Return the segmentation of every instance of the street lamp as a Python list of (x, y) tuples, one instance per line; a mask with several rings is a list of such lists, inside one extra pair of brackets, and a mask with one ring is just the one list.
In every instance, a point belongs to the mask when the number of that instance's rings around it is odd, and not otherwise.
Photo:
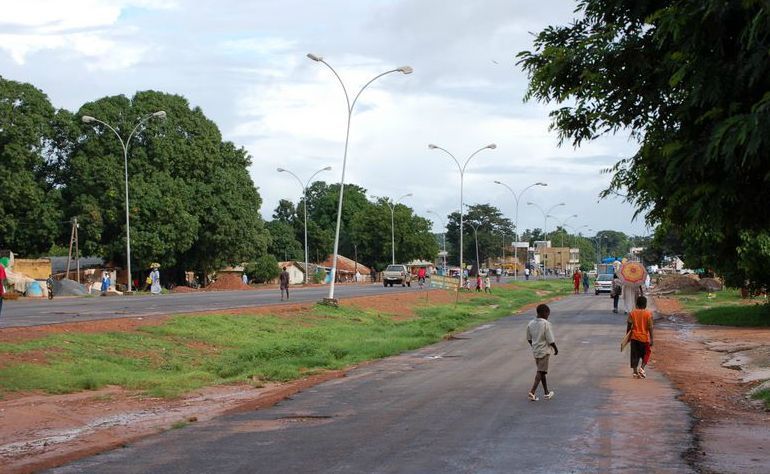
[(460, 173), (460, 244), (460, 278), (458, 284), (458, 292), (462, 286), (463, 273), (463, 216), (464, 212), (463, 203), (463, 197), (464, 175), (467, 165), (475, 155), (486, 149), (494, 150), (498, 146), (493, 143), (479, 149), (474, 152), (466, 159), (465, 163), (461, 166), (459, 161), (455, 157), (454, 155), (445, 149), (434, 144), (429, 144), (428, 149), (437, 149), (442, 151), (451, 157), (457, 165)]
[(331, 165), (318, 170), (304, 183), (301, 180), (296, 174), (283, 168), (277, 168), (277, 172), (284, 172), (289, 174), (297, 180), (301, 187), (303, 192), (304, 212), (304, 246), (305, 268), (305, 284), (309, 284), (309, 273), (308, 250), (307, 218), (307, 189), (313, 178), (318, 174), (324, 171), (332, 171)]
[(437, 213), (431, 210), (426, 210), (427, 213), (435, 215), (440, 221), (442, 225), (442, 236), (443, 258), (443, 271), (445, 276), (447, 271), (446, 256), (447, 256), (446, 249), (446, 221)]
[[(522, 189), (518, 194), (508, 185), (500, 181), (495, 180), (494, 183), (503, 186), (513, 195), (515, 202), (515, 223), (514, 221), (516, 243), (518, 242), (520, 237), (518, 230), (519, 204), (520, 199), (524, 193), (529, 189), (536, 186), (547, 186), (547, 184), (542, 182), (537, 182)], [(515, 254), (514, 258), (516, 262), (515, 267), (515, 280), (517, 280), (518, 274), (518, 260), (517, 251), (518, 247), (514, 244), (514, 250)]]
[(408, 193), (401, 196), (392, 204), (386, 199), (384, 201), (390, 209), (391, 213), (392, 247), (391, 246), (392, 254), (392, 264), (395, 264), (395, 251), (394, 228), (394, 214), (395, 208), (402, 199), (413, 196), (413, 193)]
[(131, 265), (130, 240), (129, 196), (128, 181), (128, 168), (127, 161), (128, 147), (132, 138), (141, 125), (151, 118), (155, 118), (162, 119), (166, 118), (166, 112), (161, 110), (144, 116), (139, 120), (124, 142), (117, 130), (107, 123), (91, 116), (85, 115), (81, 117), (82, 123), (90, 124), (95, 122), (103, 125), (112, 131), (118, 139), (123, 149), (124, 161), (125, 185), (125, 206), (126, 228), (126, 254), (127, 276), (127, 290), (130, 294), (132, 290)]
[(396, 72), (400, 72), (404, 74), (411, 74), (414, 70), (409, 66), (404, 66), (381, 73), (371, 79), (360, 89), (351, 103), (350, 97), (344, 83), (339, 75), (334, 68), (330, 65), (320, 56), (308, 52), (307, 57), (312, 60), (323, 64), (330, 69), (339, 82), (343, 90), (345, 96), (347, 109), (347, 121), (346, 134), (343, 158), (342, 172), (341, 176), (335, 234), (334, 247), (332, 260), (331, 279), (329, 293), (327, 301), (332, 302), (337, 302), (334, 298), (339, 239), (344, 188), (346, 165), (350, 131), (351, 118), (356, 103), (362, 92), (372, 83), (376, 80), (385, 75)]
[[(567, 205), (563, 202), (553, 206), (546, 211), (541, 208), (540, 206), (533, 202), (527, 202), (527, 205), (533, 206), (537, 208), (542, 214), (544, 219), (543, 236), (544, 242), (544, 246), (547, 246), (547, 219), (554, 208)], [(543, 277), (545, 280), (545, 271), (546, 269), (544, 261), (543, 272)]]

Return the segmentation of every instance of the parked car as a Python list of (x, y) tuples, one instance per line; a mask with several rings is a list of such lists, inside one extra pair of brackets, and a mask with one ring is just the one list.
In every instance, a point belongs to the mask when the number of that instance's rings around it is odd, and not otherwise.
[(599, 274), (594, 283), (595, 294), (598, 295), (603, 292), (610, 293), (612, 289), (612, 285), (613, 275), (607, 274)]
[(401, 284), (401, 286), (411, 286), (411, 279), (412, 277), (406, 266), (401, 264), (390, 264), (382, 273), (383, 286), (393, 286), (393, 284)]

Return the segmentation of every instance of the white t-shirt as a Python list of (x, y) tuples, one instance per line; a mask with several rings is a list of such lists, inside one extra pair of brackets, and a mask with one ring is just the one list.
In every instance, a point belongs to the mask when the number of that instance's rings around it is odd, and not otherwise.
[(553, 335), (551, 323), (545, 319), (537, 317), (527, 325), (527, 340), (532, 342), (532, 347), (534, 358), (541, 358), (551, 354), (550, 344), (555, 343), (555, 339)]

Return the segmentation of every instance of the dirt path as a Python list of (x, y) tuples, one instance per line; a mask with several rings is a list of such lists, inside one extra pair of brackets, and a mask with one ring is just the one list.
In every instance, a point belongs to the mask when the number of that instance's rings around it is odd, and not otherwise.
[[(2, 472), (33, 472), (124, 445), (139, 438), (162, 431), (213, 418), (232, 411), (254, 409), (269, 406), (315, 384), (345, 375), (345, 371), (329, 371), (286, 384), (271, 384), (257, 388), (247, 384), (219, 386), (196, 390), (178, 399), (150, 398), (138, 392), (115, 387), (63, 395), (50, 395), (39, 393), (10, 393), (0, 400), (0, 464)], [(170, 316), (152, 316), (30, 327), (0, 329), (0, 342), (16, 342), (37, 339), (51, 334), (68, 333), (125, 332), (136, 331), (139, 327), (162, 324)], [(414, 309), (425, 305), (455, 302), (455, 293), (443, 291), (433, 291), (351, 298), (341, 300), (344, 306), (374, 308), (397, 319), (414, 317)], [(217, 314), (270, 314), (290, 318), (310, 310), (314, 304), (299, 304), (212, 311)], [(472, 294), (462, 294), (460, 298), (467, 298)]]
[(694, 433), (699, 446), (691, 453), (690, 461), (705, 472), (766, 472), (770, 463), (770, 413), (759, 403), (748, 398), (747, 392), (758, 384), (757, 379), (764, 375), (750, 363), (741, 365), (753, 358), (757, 365), (767, 366), (770, 359), (770, 329), (752, 329), (698, 325), (682, 309), (676, 300), (668, 298), (656, 298), (657, 311), (666, 319), (656, 323), (655, 344), (652, 360), (654, 367), (662, 371), (682, 393), (681, 397), (691, 408), (695, 417)]

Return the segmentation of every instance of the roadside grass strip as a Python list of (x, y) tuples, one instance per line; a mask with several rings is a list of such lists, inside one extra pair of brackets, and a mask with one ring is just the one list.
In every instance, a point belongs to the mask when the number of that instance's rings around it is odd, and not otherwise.
[(55, 394), (97, 389), (109, 385), (115, 385), (156, 397), (174, 397), (200, 387), (231, 383), (250, 383), (258, 387), (266, 382), (284, 382), (327, 370), (341, 369), (365, 361), (386, 357), (432, 344), (453, 333), (512, 314), (525, 305), (569, 293), (569, 285), (562, 282), (521, 282), (515, 286), (493, 288), (494, 294), (474, 295), (454, 305), (417, 306), (414, 310), (418, 317), (402, 320), (375, 310), (317, 305), (307, 312), (289, 316), (253, 315), (192, 314), (175, 316), (157, 326), (142, 326), (133, 332), (85, 333), (55, 334), (24, 342), (0, 344), (0, 394), (18, 391), (39, 391)]
[(713, 293), (711, 297), (705, 292), (675, 295), (684, 309), (694, 315), (698, 322), (702, 324), (747, 327), (770, 327), (770, 306), (765, 299), (746, 300), (741, 298), (740, 291), (735, 289), (727, 289)]

